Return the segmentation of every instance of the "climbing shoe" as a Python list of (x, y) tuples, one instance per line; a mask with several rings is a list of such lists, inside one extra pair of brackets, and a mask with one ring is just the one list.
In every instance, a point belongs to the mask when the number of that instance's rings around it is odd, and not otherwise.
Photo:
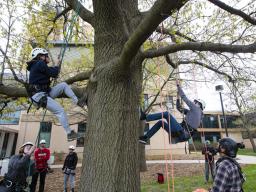
[(67, 135), (67, 140), (70, 141), (76, 140), (78, 138), (78, 134), (73, 130)]
[(83, 99), (78, 99), (77, 105), (82, 108), (86, 105), (86, 101), (81, 100)]
[(146, 144), (148, 139), (146, 136), (140, 136), (139, 138), (139, 142), (142, 144)]
[(141, 110), (143, 109), (140, 109), (140, 120), (146, 120), (146, 113)]

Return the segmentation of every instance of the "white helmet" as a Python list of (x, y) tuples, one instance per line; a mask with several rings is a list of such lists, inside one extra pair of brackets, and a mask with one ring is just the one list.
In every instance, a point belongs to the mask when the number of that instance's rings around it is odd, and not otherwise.
[(74, 150), (75, 150), (75, 146), (71, 145), (70, 144), (69, 149)]
[(34, 48), (31, 52), (31, 58), (32, 60), (36, 58), (39, 54), (45, 55), (48, 54), (47, 50), (46, 50), (42, 48)]
[(46, 140), (42, 139), (39, 144), (46, 144)]
[(31, 146), (35, 145), (31, 142), (27, 142), (23, 144), (20, 148), (27, 146), (25, 145), (31, 145)]
[(210, 145), (212, 143), (208, 140), (206, 140), (205, 143), (206, 145)]
[(206, 104), (205, 101), (204, 101), (201, 99), (195, 99), (195, 101), (199, 102), (201, 105), (203, 110), (204, 109), (205, 109)]

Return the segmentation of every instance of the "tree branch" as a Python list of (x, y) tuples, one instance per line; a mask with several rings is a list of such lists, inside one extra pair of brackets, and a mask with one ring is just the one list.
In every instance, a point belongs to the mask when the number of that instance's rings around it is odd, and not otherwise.
[[(15, 98), (22, 97), (28, 97), (26, 89), (24, 87), (10, 86), (4, 85), (0, 85), (0, 94), (5, 95), (9, 97), (17, 97)], [(84, 95), (84, 92), (85, 88), (79, 88), (75, 86), (72, 86), (72, 89), (77, 96), (80, 97)], [(59, 96), (62, 98), (63, 97), (67, 97), (64, 95)]]
[(85, 21), (89, 23), (93, 26), (95, 21), (94, 20), (94, 14), (83, 6), (78, 0), (65, 0), (65, 1), (74, 11), (78, 11), (78, 15)]
[(184, 50), (204, 51), (221, 52), (240, 53), (252, 53), (256, 52), (256, 42), (253, 43), (248, 45), (238, 45), (222, 44), (218, 43), (202, 42), (189, 42), (185, 43), (177, 44), (172, 44), (168, 46), (157, 49), (150, 49), (144, 52), (143, 55), (144, 58), (150, 58), (162, 56), (167, 54), (176, 52)]
[(175, 10), (180, 9), (186, 2), (187, 1), (179, 0), (157, 0), (150, 10), (145, 16), (141, 22), (133, 33), (125, 44), (120, 57), (120, 63), (125, 67), (129, 66), (130, 61), (132, 60), (137, 53), (140, 48), (140, 47), (146, 40), (155, 30), (159, 24), (167, 18), (168, 18), (171, 13)]
[(174, 31), (170, 32), (169, 30), (165, 28), (157, 27), (156, 32), (164, 34), (169, 35), (172, 37), (174, 35), (176, 35), (188, 40), (188, 41), (195, 42), (197, 41), (185, 35), (178, 31)]
[(234, 8), (226, 4), (221, 1), (217, 0), (207, 0), (209, 1), (215, 5), (228, 12), (231, 14), (237, 15), (241, 17), (248, 22), (254, 25), (256, 25), (256, 19), (247, 14), (240, 10)]
[(18, 78), (13, 68), (9, 58), (7, 55), (7, 53), (5, 53), (3, 49), (0, 47), (0, 52), (2, 52), (2, 53), (5, 57), (8, 64), (10, 68), (10, 70), (11, 70), (15, 80), (23, 84), (26, 83), (24, 81)]
[(157, 93), (152, 101), (149, 105), (145, 110), (145, 113), (147, 113), (153, 105), (157, 99), (157, 98), (160, 94), (167, 83), (172, 76), (174, 71), (174, 69), (173, 69), (166, 80), (163, 84), (160, 89)]
[(206, 65), (206, 64), (199, 61), (196, 61), (192, 60), (194, 61), (184, 60), (182, 61), (180, 61), (177, 63), (178, 65), (183, 64), (194, 64), (199, 65), (208, 69), (216, 73), (224, 76), (228, 78), (229, 82), (233, 82), (234, 80), (230, 75), (224, 72), (220, 71), (219, 70), (212, 67), (208, 65)]
[(71, 77), (65, 80), (65, 81), (67, 84), (71, 84), (75, 82), (86, 80), (88, 80), (90, 77), (92, 73), (91, 69), (90, 71), (82, 72), (78, 74), (77, 74), (73, 77)]

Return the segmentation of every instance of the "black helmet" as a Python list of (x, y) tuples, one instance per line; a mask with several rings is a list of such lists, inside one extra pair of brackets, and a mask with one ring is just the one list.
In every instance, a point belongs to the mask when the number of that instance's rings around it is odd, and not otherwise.
[(224, 155), (225, 154), (230, 157), (235, 158), (237, 154), (238, 148), (243, 148), (245, 147), (244, 144), (240, 143), (237, 143), (233, 140), (229, 138), (224, 138), (219, 141), (219, 152), (221, 147), (222, 148), (225, 149)]

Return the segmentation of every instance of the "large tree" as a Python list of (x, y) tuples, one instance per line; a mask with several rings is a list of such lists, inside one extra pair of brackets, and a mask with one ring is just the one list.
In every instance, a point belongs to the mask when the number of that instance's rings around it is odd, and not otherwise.
[[(255, 37), (254, 33), (256, 21), (253, 10), (254, 2), (249, 0), (244, 9), (226, 4), (218, 0), (200, 1), (178, 0), (157, 0), (152, 2), (146, 1), (147, 11), (141, 12), (139, 8), (138, 0), (116, 0), (104, 1), (92, 0), (93, 12), (86, 8), (78, 0), (66, 0), (67, 6), (52, 19), (53, 24), (64, 15), (72, 9), (78, 12), (81, 19), (91, 25), (94, 29), (94, 67), (92, 71), (86, 71), (66, 80), (69, 84), (79, 81), (89, 79), (84, 95), (88, 96), (88, 129), (86, 133), (82, 173), (80, 185), (80, 191), (93, 192), (140, 191), (140, 181), (138, 157), (139, 111), (143, 75), (142, 64), (145, 59), (175, 54), (179, 57), (178, 61), (173, 61), (169, 58), (168, 63), (174, 68), (180, 65), (199, 65), (201, 69), (213, 71), (222, 76), (226, 76), (229, 81), (233, 81), (240, 72), (236, 70), (243, 67), (244, 62), (235, 63), (231, 60), (241, 59), (241, 55), (233, 55), (239, 53), (254, 53), (256, 49)], [(23, 97), (27, 95), (24, 88), (11, 87), (3, 84), (0, 88), (0, 94), (10, 97)], [(3, 49), (0, 50), (11, 67), (11, 60)], [(17, 77), (15, 78), (25, 85), (26, 83)], [(208, 18), (208, 23), (201, 19), (206, 18)]]

